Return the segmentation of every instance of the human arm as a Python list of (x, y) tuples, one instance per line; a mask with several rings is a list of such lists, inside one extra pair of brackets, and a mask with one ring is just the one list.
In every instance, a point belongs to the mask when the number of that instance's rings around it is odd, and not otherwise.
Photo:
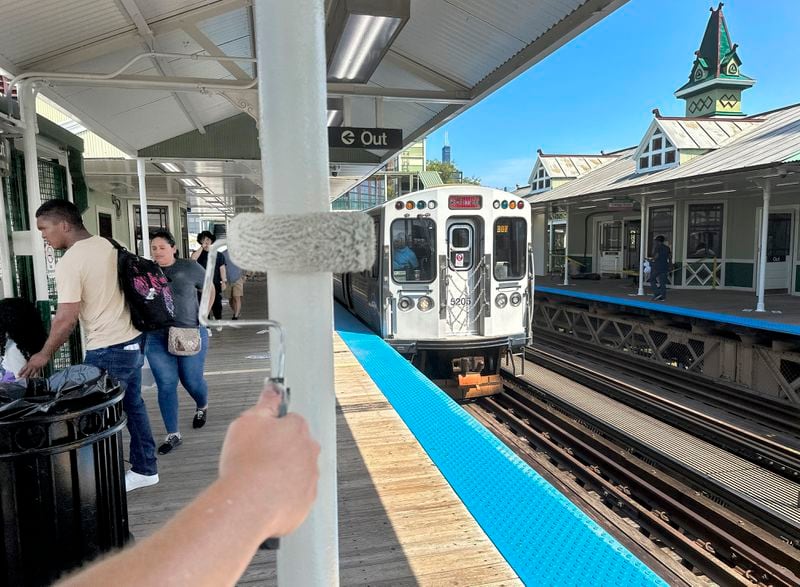
[(190, 256), (191, 259), (197, 261), (199, 257), (203, 251), (203, 247), (199, 247), (199, 248), (192, 252)]
[(80, 302), (73, 303), (59, 303), (55, 317), (52, 323), (50, 333), (41, 351), (31, 356), (27, 363), (17, 375), (20, 379), (37, 375), (47, 364), (51, 357), (68, 339), (79, 319)]
[(272, 388), (264, 391), (258, 404), (246, 411), (229, 427), (222, 449), (218, 479), (162, 528), (136, 545), (102, 561), (63, 582), (61, 586), (112, 585), (119, 587), (147, 585), (183, 585), (204, 586), (233, 585), (244, 571), (261, 543), (268, 537), (289, 534), (305, 519), (316, 495), (318, 444), (311, 438), (307, 424), (298, 414), (290, 414), (278, 419), (279, 397)]

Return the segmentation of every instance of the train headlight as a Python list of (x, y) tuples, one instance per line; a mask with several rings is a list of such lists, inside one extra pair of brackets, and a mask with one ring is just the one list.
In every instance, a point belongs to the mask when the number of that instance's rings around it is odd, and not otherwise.
[(495, 305), (499, 308), (503, 308), (507, 305), (508, 301), (508, 299), (506, 295), (502, 293), (499, 293), (495, 298)]
[(434, 307), (434, 302), (432, 298), (428, 296), (423, 296), (419, 298), (417, 303), (417, 307), (420, 311), (425, 312), (429, 310)]
[(428, 208), (431, 209), (435, 209), (437, 205), (437, 203), (435, 200), (432, 200), (428, 201)]
[(499, 200), (495, 200), (493, 203), (493, 206), (495, 209), (499, 209), (501, 205)]
[(417, 202), (417, 209), (421, 210), (426, 208), (426, 202), (422, 200), (421, 200)]
[(522, 300), (522, 296), (519, 292), (515, 292), (513, 293), (512, 293), (509, 299), (512, 306), (516, 307), (520, 304)]
[(414, 303), (412, 299), (408, 297), (401, 297), (398, 302), (398, 306), (400, 310), (407, 311), (414, 307)]

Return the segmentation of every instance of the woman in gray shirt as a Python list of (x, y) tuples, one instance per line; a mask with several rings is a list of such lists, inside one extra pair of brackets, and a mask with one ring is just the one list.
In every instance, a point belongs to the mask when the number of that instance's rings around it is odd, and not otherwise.
[[(174, 299), (175, 317), (175, 326), (181, 328), (198, 328), (201, 339), (201, 348), (199, 353), (189, 356), (179, 356), (171, 354), (168, 349), (168, 328), (147, 333), (145, 352), (158, 388), (158, 402), (167, 433), (165, 441), (158, 449), (159, 454), (166, 454), (182, 443), (178, 425), (178, 409), (177, 386), (179, 380), (197, 405), (192, 428), (202, 428), (206, 422), (208, 403), (208, 387), (203, 375), (205, 359), (208, 347), (208, 329), (199, 326), (198, 315), (199, 306), (197, 292), (203, 289), (204, 269), (196, 261), (176, 258), (175, 238), (168, 231), (158, 231), (152, 235), (150, 241), (152, 258), (161, 268), (169, 280)], [(215, 299), (213, 290), (210, 299)]]

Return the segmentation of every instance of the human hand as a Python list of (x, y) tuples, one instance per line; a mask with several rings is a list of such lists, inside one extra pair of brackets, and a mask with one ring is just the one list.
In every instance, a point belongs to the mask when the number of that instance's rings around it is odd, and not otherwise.
[(220, 284), (220, 288), (221, 292), (224, 292), (227, 288), (227, 282), (226, 280), (222, 280)]
[(230, 485), (233, 491), (232, 498), (247, 500), (254, 517), (263, 521), (262, 538), (285, 535), (297, 528), (307, 515), (316, 496), (318, 473), (317, 460), (321, 447), (311, 436), (306, 422), (300, 415), (290, 413), (279, 419), (280, 394), (270, 385), (262, 393), (259, 402), (234, 421), (227, 431), (220, 460), (220, 480)]
[(39, 352), (31, 356), (29, 360), (16, 376), (19, 378), (26, 378), (39, 375), (41, 371), (49, 362), (49, 355), (43, 352)]

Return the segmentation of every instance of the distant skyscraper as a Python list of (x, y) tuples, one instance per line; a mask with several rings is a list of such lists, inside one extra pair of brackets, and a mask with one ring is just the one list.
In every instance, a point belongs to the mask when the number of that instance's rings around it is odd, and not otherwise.
[(451, 150), (448, 139), (448, 134), (446, 131), (444, 134), (444, 145), (442, 148), (442, 163), (450, 163), (451, 159)]

